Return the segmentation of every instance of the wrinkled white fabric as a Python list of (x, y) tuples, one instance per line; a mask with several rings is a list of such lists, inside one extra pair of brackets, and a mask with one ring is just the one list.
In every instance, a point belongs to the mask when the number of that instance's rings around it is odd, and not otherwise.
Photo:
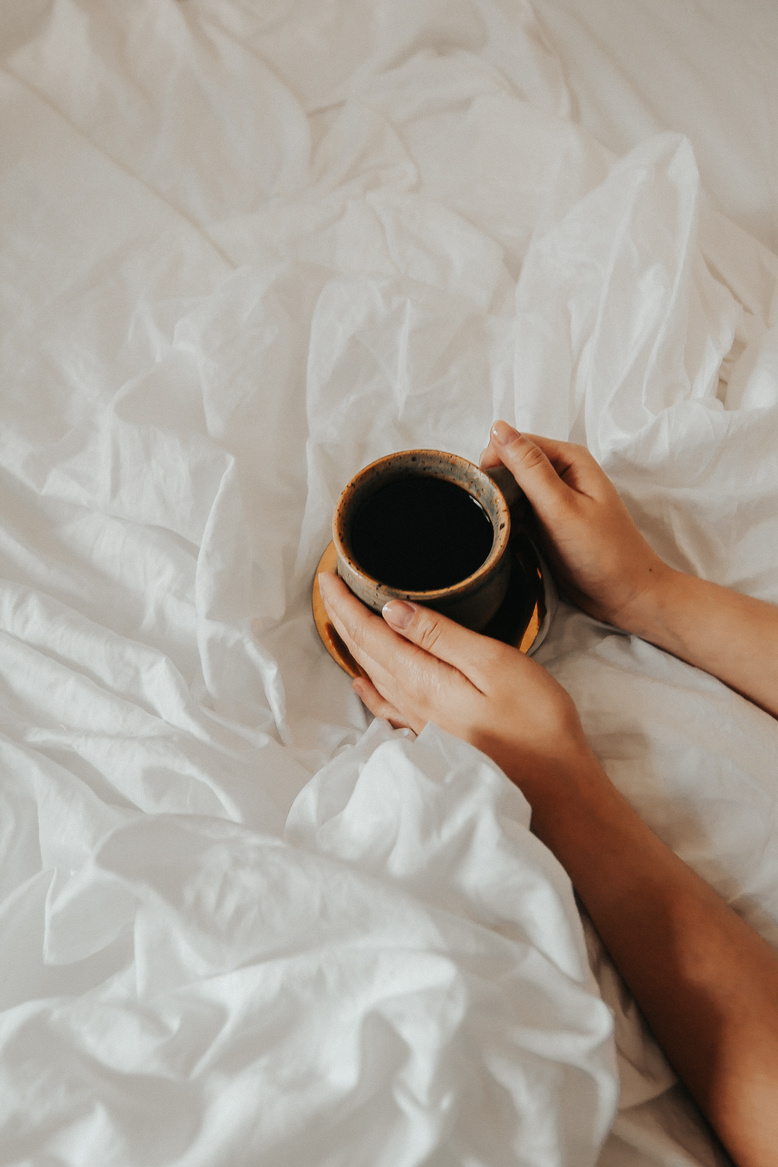
[(521, 795), (480, 755), (430, 728), (416, 742), (403, 741), (378, 722), (357, 748), (343, 752), (307, 785), (292, 808), (285, 837), (218, 816), (187, 813), (128, 814), (70, 871), (48, 865), (9, 896), (5, 911), (26, 976), (13, 993), (6, 983), (0, 1032), (4, 1162), (55, 1155), (63, 1162), (301, 1163), (367, 1161), (390, 1165), (427, 1161), (534, 1164), (588, 1162), (610, 1123), (614, 1099), (610, 1013), (594, 992), (568, 879), (528, 830), (529, 810)]
[[(5, 944), (0, 985), (0, 1163), (342, 1164), (535, 1165), (717, 1164), (721, 1161), (589, 929), (590, 976), (579, 916), (566, 877), (529, 832), (525, 801), (481, 755), (430, 727), (415, 743), (368, 719), (314, 632), (309, 591), (339, 490), (358, 467), (392, 449), (432, 445), (477, 458), (494, 416), (588, 445), (615, 480), (645, 534), (672, 564), (778, 603), (778, 330), (775, 255), (712, 206), (699, 181), (696, 144), (658, 124), (620, 156), (582, 127), (572, 84), (591, 61), (527, 5), (491, 0), (248, 4), (232, 0), (10, 2), (3, 13), (0, 85), (0, 516), (0, 906)], [(778, 942), (775, 722), (709, 677), (562, 604), (538, 655), (574, 696), (596, 753), (649, 823), (773, 942)]]

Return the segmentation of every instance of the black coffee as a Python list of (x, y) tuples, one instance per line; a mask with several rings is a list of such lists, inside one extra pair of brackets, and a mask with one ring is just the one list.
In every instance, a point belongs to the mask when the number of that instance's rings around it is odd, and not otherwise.
[(406, 591), (425, 591), (448, 587), (474, 573), (489, 555), (493, 540), (493, 528), (490, 518), (480, 503), (461, 486), (427, 475), (412, 475), (392, 482), (376, 491), (359, 509), (352, 524), (351, 543), (356, 562), (369, 574), (384, 584)]

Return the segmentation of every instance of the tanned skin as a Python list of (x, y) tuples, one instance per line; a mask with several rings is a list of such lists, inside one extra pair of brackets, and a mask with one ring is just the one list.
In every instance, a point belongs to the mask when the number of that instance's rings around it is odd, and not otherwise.
[[(738, 1167), (774, 1167), (778, 1153), (778, 954), (652, 832), (610, 782), (590, 747), (570, 696), (541, 665), (513, 648), (464, 629), (428, 609), (395, 600), (378, 616), (362, 605), (335, 575), (319, 576), (322, 597), (337, 630), (367, 676), (354, 681), (355, 690), (372, 713), (418, 732), (430, 721), (482, 749), (521, 788), (532, 808), (532, 828), (560, 860), (665, 1052)], [(484, 468), (506, 465), (531, 503), (545, 552), (560, 583), (583, 611), (643, 638), (715, 676), (772, 715), (778, 718), (778, 608), (669, 568), (644, 540), (611, 482), (584, 447), (520, 433), (498, 421), (480, 461)]]

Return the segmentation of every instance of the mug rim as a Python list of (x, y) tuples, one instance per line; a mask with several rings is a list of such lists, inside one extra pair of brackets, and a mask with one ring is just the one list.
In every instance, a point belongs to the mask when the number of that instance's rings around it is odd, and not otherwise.
[[(460, 455), (437, 449), (413, 448), (387, 454), (366, 465), (351, 478), (341, 492), (336, 504), (332, 525), (333, 540), (338, 553), (347, 563), (351, 571), (369, 586), (393, 593), (396, 597), (427, 604), (439, 600), (461, 597), (481, 586), (494, 570), (507, 550), (511, 527), (510, 511), (502, 491), (495, 481), (475, 463)], [(346, 530), (345, 520), (364, 486), (365, 479), (376, 475), (382, 467), (387, 468), (401, 459), (409, 459), (411, 464), (418, 459), (441, 460), (441, 471), (445, 471), (445, 462), (457, 464), (472, 478), (477, 478), (490, 498), (496, 513), (492, 515), (483, 500), (458, 479), (449, 473), (424, 471), (418, 472), (448, 481), (464, 489), (485, 508), (493, 528), (493, 539), (489, 554), (474, 572), (453, 584), (442, 588), (423, 590), (403, 589), (385, 583), (369, 573), (356, 560)], [(374, 490), (364, 496), (363, 502), (392, 480), (406, 476), (408, 462), (398, 465), (398, 473), (381, 478)]]

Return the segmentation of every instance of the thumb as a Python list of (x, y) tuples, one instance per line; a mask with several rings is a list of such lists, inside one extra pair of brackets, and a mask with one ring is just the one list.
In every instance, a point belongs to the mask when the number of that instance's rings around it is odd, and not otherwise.
[(497, 456), (510, 471), (540, 518), (551, 517), (560, 507), (569, 503), (570, 488), (565, 484), (547, 455), (539, 445), (503, 421), (497, 421), (491, 430), (489, 453)]
[(449, 665), (470, 679), (480, 674), (483, 661), (483, 644), (485, 638), (432, 609), (402, 600), (392, 600), (385, 605), (382, 612), (385, 622), (395, 631), (428, 654)]

